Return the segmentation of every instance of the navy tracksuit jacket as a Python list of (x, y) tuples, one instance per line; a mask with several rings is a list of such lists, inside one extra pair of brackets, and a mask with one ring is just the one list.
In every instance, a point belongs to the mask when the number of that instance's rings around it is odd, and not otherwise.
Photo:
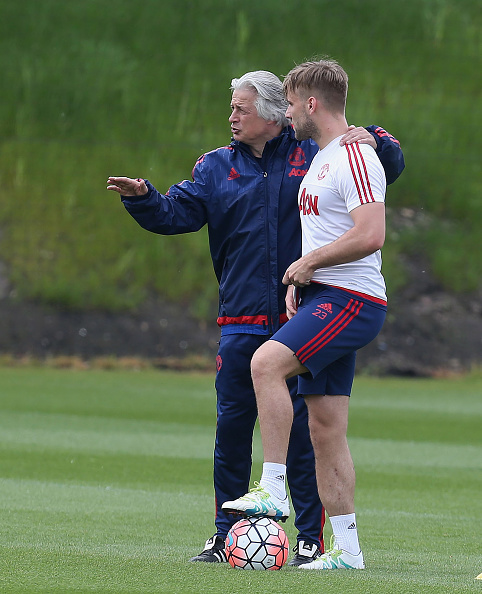
[[(219, 306), (218, 323), (221, 328), (221, 338), (217, 361), (216, 389), (217, 393), (217, 424), (214, 457), (214, 478), (217, 534), (225, 537), (234, 520), (220, 509), (223, 502), (237, 498), (248, 491), (251, 468), (252, 435), (257, 415), (256, 404), (250, 373), (250, 360), (256, 349), (286, 321), (285, 306), (286, 289), (281, 280), (288, 266), (301, 255), (301, 236), (297, 200), (299, 185), (319, 147), (312, 141), (297, 141), (290, 125), (277, 137), (267, 142), (261, 159), (256, 159), (246, 145), (237, 141), (205, 154), (196, 162), (192, 174), (193, 181), (184, 181), (171, 187), (165, 196), (161, 194), (146, 180), (149, 194), (136, 197), (121, 197), (126, 209), (144, 229), (166, 235), (195, 232), (207, 224), (212, 261), (219, 284)], [(323, 547), (324, 511), (317, 492), (313, 453), (307, 423), (307, 412), (303, 399), (296, 394), (296, 377), (289, 382), (295, 412), (287, 463), (287, 473), (299, 539)], [(388, 184), (396, 180), (405, 166), (399, 142), (379, 126), (369, 126), (369, 130), (377, 141), (377, 153), (385, 170)]]

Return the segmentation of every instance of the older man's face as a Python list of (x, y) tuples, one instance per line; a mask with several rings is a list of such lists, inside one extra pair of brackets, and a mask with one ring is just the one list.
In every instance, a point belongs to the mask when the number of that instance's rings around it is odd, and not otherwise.
[(232, 96), (231, 105), (231, 114), (229, 118), (233, 138), (250, 146), (255, 146), (265, 143), (276, 135), (273, 130), (273, 123), (263, 119), (258, 115), (255, 104), (256, 96), (256, 92), (248, 89), (234, 91)]

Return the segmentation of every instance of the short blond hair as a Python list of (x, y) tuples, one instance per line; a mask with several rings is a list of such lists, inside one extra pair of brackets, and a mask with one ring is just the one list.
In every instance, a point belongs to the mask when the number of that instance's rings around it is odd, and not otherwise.
[(345, 110), (348, 87), (348, 76), (344, 69), (334, 60), (328, 59), (323, 59), (319, 61), (309, 61), (301, 64), (293, 68), (284, 79), (283, 88), (286, 95), (290, 92), (303, 95), (313, 92), (317, 93), (324, 102), (327, 108), (334, 112), (344, 112)]

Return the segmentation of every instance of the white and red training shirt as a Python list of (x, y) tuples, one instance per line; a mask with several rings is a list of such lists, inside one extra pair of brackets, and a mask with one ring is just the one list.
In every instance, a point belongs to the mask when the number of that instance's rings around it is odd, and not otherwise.
[[(386, 182), (384, 170), (373, 148), (366, 144), (354, 143), (350, 145), (340, 146), (340, 136), (318, 152), (301, 184), (298, 197), (302, 231), (302, 251), (303, 255), (332, 242), (355, 225), (349, 213), (354, 209), (368, 203), (385, 201)], [(385, 282), (381, 272), (381, 253), (379, 249), (374, 253), (359, 260), (329, 267), (317, 269), (312, 277), (313, 281), (356, 291), (386, 302)]]

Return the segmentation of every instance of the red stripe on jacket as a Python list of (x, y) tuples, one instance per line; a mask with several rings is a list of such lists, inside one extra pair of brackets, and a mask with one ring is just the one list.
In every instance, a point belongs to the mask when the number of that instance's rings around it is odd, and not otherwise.
[[(239, 316), (235, 317), (223, 316), (217, 318), (217, 322), (218, 326), (233, 324), (242, 324), (263, 325), (268, 326), (268, 317), (264, 315), (258, 315), (256, 316)], [(279, 322), (282, 324), (288, 321), (288, 318), (286, 314), (281, 314), (279, 317)]]

